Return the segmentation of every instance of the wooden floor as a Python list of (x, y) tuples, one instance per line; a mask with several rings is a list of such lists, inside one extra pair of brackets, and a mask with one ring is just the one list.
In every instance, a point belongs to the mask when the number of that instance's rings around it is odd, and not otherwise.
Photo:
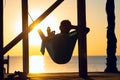
[(89, 77), (85, 79), (84, 79), (80, 77), (79, 77), (78, 73), (48, 73), (34, 74), (29, 74), (28, 76), (30, 80), (120, 80), (120, 73), (111, 73), (97, 72), (89, 72), (88, 75)]

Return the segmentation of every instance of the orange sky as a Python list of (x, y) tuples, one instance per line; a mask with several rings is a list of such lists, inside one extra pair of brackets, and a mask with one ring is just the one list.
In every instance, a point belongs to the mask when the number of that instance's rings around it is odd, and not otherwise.
[[(90, 29), (90, 31), (87, 36), (87, 49), (88, 55), (106, 55), (106, 40), (107, 42), (106, 35), (106, 31), (107, 23), (105, 9), (105, 4), (106, 0), (86, 0), (86, 11), (87, 25)], [(4, 46), (10, 42), (12, 40), (20, 33), (22, 28), (21, 23), (21, 0), (6, 0), (6, 3), (4, 0)], [(53, 11), (42, 23), (38, 25), (44, 32), (45, 33), (47, 32), (45, 31), (48, 26), (50, 26), (52, 30), (55, 30), (58, 34), (59, 32), (59, 25), (61, 21), (65, 19), (69, 19), (72, 23), (72, 24), (77, 25), (77, 3), (76, 1), (78, 0), (65, 0), (62, 4)], [(33, 0), (28, 0), (29, 2), (29, 12), (33, 19), (34, 20), (42, 14), (49, 6), (53, 4), (56, 0)], [(41, 55), (40, 50), (41, 40), (36, 30), (33, 30), (29, 35), (29, 49), (30, 55)], [(120, 20), (119, 22), (120, 16), (120, 4), (119, 6), (120, 1), (119, 0), (115, 0), (116, 4), (116, 35), (118, 40), (117, 47), (117, 55), (120, 55), (120, 31), (117, 30), (120, 30)], [(22, 41), (21, 41), (9, 51), (6, 53), (13, 56), (17, 56), (22, 55), (22, 44), (21, 46)], [(77, 55), (78, 54), (77, 45), (76, 43), (75, 49), (73, 55)], [(29, 24), (32, 22), (29, 16)]]

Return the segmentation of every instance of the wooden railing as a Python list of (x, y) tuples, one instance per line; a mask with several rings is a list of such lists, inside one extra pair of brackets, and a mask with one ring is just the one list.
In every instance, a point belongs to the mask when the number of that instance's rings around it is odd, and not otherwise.
[[(9, 73), (9, 56), (8, 54), (7, 58), (4, 59), (4, 65), (8, 65), (6, 66), (8, 67), (4, 68), (4, 73), (8, 73), (7, 74)], [(5, 71), (7, 70), (7, 72)], [(7, 68), (7, 69), (6, 69), (6, 68)]]

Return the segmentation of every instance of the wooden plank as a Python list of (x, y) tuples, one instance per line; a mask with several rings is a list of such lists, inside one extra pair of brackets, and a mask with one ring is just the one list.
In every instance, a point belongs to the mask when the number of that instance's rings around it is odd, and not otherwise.
[[(29, 41), (28, 34), (25, 35), (27, 36), (23, 38), (23, 42), (22, 46), (23, 50), (23, 72), (26, 74), (30, 73), (29, 72), (29, 43), (28, 39)], [(25, 30), (28, 26), (28, 0), (22, 0), (22, 31), (26, 31)]]
[(31, 79), (29, 80), (119, 80), (120, 78), (119, 74), (120, 76), (120, 73), (115, 74), (113, 73), (96, 72), (89, 72), (88, 75), (90, 77), (85, 78), (79, 77), (79, 73), (75, 72), (70, 72), (72, 73), (46, 73), (34, 74), (30, 74), (27, 76)]

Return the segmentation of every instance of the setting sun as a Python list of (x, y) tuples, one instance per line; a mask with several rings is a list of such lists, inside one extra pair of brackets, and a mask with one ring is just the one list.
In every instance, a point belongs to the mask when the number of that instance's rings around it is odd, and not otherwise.
[(46, 30), (48, 26), (53, 30), (56, 30), (54, 31), (58, 32), (58, 27), (56, 26), (58, 26), (54, 17), (50, 16), (48, 16), (48, 17), (35, 27), (33, 31), (31, 32), (30, 32), (29, 36), (29, 40), (30, 44), (35, 45), (39, 45), (41, 42), (41, 40), (37, 32), (38, 29), (41, 29), (45, 34), (46, 36)]
[(31, 56), (30, 59), (30, 66), (29, 70), (30, 68), (29, 72), (32, 73), (40, 73), (44, 72), (44, 57), (42, 56)]

